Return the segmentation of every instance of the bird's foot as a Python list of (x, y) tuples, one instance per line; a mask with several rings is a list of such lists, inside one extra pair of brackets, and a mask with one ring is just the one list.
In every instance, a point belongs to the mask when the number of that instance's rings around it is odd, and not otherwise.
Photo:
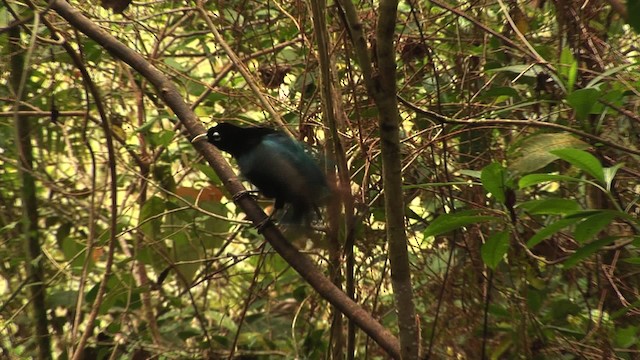
[(246, 196), (254, 196), (258, 193), (255, 191), (253, 191), (243, 190), (238, 192), (233, 195), (232, 200), (235, 202), (239, 201), (240, 199)]
[(272, 219), (272, 215), (274, 214), (271, 214), (262, 220), (257, 224), (256, 223), (255, 227), (260, 235), (266, 227), (273, 224)]

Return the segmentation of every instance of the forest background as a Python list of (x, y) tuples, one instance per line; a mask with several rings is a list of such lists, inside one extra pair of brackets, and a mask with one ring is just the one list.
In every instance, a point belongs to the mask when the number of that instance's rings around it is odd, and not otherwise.
[[(639, 48), (640, 0), (517, 1), (336, 1), (222, 0), (189, 2), (165, 1), (44, 2), (3, 0), (0, 9), (0, 332), (1, 358), (118, 359), (242, 358), (375, 359), (635, 359), (640, 352), (639, 156), (640, 104)], [(235, 162), (204, 142), (192, 144), (189, 139), (221, 121), (278, 128), (308, 145), (322, 162), (335, 191), (311, 237), (269, 225), (260, 233), (251, 225), (262, 221), (272, 202), (239, 195), (246, 186), (234, 175)]]

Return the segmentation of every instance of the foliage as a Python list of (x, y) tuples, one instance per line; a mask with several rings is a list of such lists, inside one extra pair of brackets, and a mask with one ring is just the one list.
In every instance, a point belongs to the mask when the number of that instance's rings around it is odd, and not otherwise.
[[(605, 1), (543, 2), (416, 2), (400, 2), (396, 32), (406, 224), (422, 351), (433, 359), (528, 358), (536, 359), (631, 358), (638, 352), (639, 270), (638, 236), (639, 162), (638, 138), (640, 81), (636, 58), (638, 1), (629, 1), (629, 24)], [(10, 359), (34, 355), (23, 241), (16, 141), (12, 122), (17, 100), (34, 123), (31, 139), (34, 149), (47, 303), (54, 358), (68, 358), (82, 333), (103, 281), (111, 233), (116, 239), (113, 267), (85, 355), (89, 358), (228, 358), (323, 358), (344, 340), (334, 327), (344, 325), (327, 303), (266, 244), (257, 230), (249, 226), (213, 170), (200, 160), (173, 113), (159, 100), (158, 91), (136, 72), (56, 15), (44, 2), (36, 3), (38, 17), (21, 2), (9, 1), (0, 10), (0, 27), (9, 27), (15, 13), (21, 20), (26, 75), (20, 99), (8, 83), (12, 55), (3, 49), (0, 64), (0, 278), (0, 347)], [(286, 127), (302, 141), (324, 153), (331, 172), (343, 165), (351, 182), (336, 193), (352, 193), (356, 211), (352, 233), (346, 232), (348, 214), (339, 214), (337, 240), (319, 230), (312, 239), (293, 239), (322, 269), (344, 269), (344, 244), (354, 237), (355, 300), (395, 334), (397, 328), (384, 232), (384, 210), (376, 108), (366, 91), (339, 1), (326, 8), (337, 123), (330, 124), (324, 111), (316, 39), (308, 2), (230, 1), (205, 2), (205, 8), (223, 38), (253, 76), (244, 78), (193, 3), (172, 2), (132, 3), (121, 15), (104, 9), (95, 2), (73, 2), (73, 6), (170, 77), (207, 127), (221, 121)], [(357, 9), (370, 50), (375, 48), (376, 2), (358, 2)], [(386, 358), (385, 354), (364, 336), (356, 336), (356, 358)], [(111, 227), (109, 161), (117, 167), (116, 229)], [(81, 68), (44, 24), (49, 21), (80, 56)], [(284, 122), (278, 125), (250, 85), (256, 85)], [(333, 154), (332, 125), (340, 133), (345, 162)], [(115, 141), (115, 155), (109, 156), (103, 120)], [(100, 118), (97, 103), (106, 109), (106, 119)], [(10, 41), (6, 31), (1, 33), (0, 45)], [(96, 87), (100, 98), (92, 97), (90, 87)]]

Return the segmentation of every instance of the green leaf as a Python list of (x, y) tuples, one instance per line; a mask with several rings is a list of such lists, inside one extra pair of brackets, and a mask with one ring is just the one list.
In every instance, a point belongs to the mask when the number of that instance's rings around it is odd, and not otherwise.
[(604, 170), (597, 158), (585, 151), (577, 149), (568, 148), (549, 151), (553, 154), (575, 166), (579, 168), (592, 176), (601, 183), (605, 184)]
[(56, 234), (56, 243), (61, 247), (66, 239), (69, 237), (71, 229), (73, 224), (70, 222), (63, 222), (58, 228)]
[(615, 336), (615, 343), (617, 347), (628, 348), (638, 343), (638, 336), (637, 338), (638, 327), (630, 325), (623, 328), (616, 329)]
[(173, 261), (177, 263), (176, 268), (180, 273), (182, 278), (188, 284), (182, 284), (187, 286), (193, 279), (201, 264), (202, 263), (196, 261), (201, 258), (203, 248), (197, 244), (188, 236), (184, 230), (172, 234), (171, 239), (173, 242)]
[(627, 263), (636, 265), (640, 265), (640, 257), (629, 257), (631, 258), (622, 259), (622, 261)]
[(53, 309), (57, 307), (65, 307), (70, 308), (74, 306), (77, 302), (78, 293), (77, 290), (53, 290), (52, 292), (47, 294), (47, 306)]
[(566, 46), (562, 49), (560, 56), (560, 65), (562, 65), (559, 69), (559, 73), (567, 78), (569, 77), (569, 66), (575, 62), (576, 62), (570, 47)]
[(491, 236), (487, 240), (481, 247), (481, 256), (484, 263), (490, 268), (494, 270), (501, 261), (509, 249), (510, 233), (509, 231), (502, 231)]
[(526, 299), (528, 307), (535, 313), (537, 313), (540, 309), (543, 303), (544, 299), (544, 297), (541, 291), (531, 287), (529, 287), (526, 292)]
[(581, 222), (576, 225), (574, 232), (574, 236), (577, 242), (584, 243), (590, 240), (600, 232), (604, 228), (611, 223), (612, 220), (617, 217), (616, 212), (610, 211), (602, 211), (588, 217), (584, 218)]
[(489, 69), (486, 71), (487, 73), (504, 72), (510, 72), (516, 74), (520, 77), (526, 77), (535, 78), (541, 73), (546, 73), (547, 71), (543, 66), (539, 65), (511, 65), (511, 66)]
[(169, 145), (173, 139), (175, 135), (176, 134), (172, 131), (168, 130), (161, 130), (157, 135), (157, 145), (165, 147)]
[(543, 174), (531, 174), (525, 176), (520, 179), (518, 184), (520, 189), (522, 189), (534, 185), (541, 183), (553, 181), (560, 181), (581, 182), (584, 180), (572, 177), (563, 175)]
[(567, 103), (574, 109), (577, 119), (581, 121), (585, 120), (591, 112), (601, 95), (601, 93), (598, 89), (592, 88), (583, 88), (585, 89), (580, 89), (573, 92), (567, 96)]
[(523, 174), (530, 173), (546, 166), (550, 163), (558, 159), (558, 157), (550, 153), (549, 150), (569, 148), (587, 149), (590, 145), (568, 133), (540, 133), (529, 137), (514, 145), (509, 153), (516, 154), (509, 157), (509, 169), (516, 173)]
[(608, 237), (595, 241), (584, 246), (579, 249), (565, 261), (563, 263), (563, 268), (568, 269), (574, 266), (582, 260), (590, 256), (599, 250), (603, 247), (608, 245), (617, 239), (617, 237)]
[(640, 34), (640, 0), (627, 0), (627, 10), (628, 18), (627, 20), (629, 25), (634, 29), (636, 33)]
[(567, 218), (559, 220), (541, 229), (533, 236), (527, 241), (527, 247), (531, 248), (559, 231), (572, 225), (581, 220), (581, 218), (578, 217), (574, 218)]
[(215, 172), (209, 165), (197, 163), (192, 166), (197, 169), (203, 173), (215, 184), (221, 184), (221, 181), (218, 176)]
[(518, 208), (521, 208), (534, 215), (563, 215), (580, 210), (580, 205), (574, 200), (570, 199), (549, 198), (545, 199), (541, 199), (528, 201), (518, 205)]
[[(602, 80), (611, 76), (631, 66), (635, 66), (637, 64), (631, 63), (627, 63), (607, 70), (597, 76), (590, 81), (589, 82), (585, 87), (585, 88), (589, 88), (594, 87)], [(636, 0), (630, 0), (633, 1), (638, 1)], [(640, 6), (638, 10), (640, 11)], [(637, 2), (640, 3), (640, 1)]]
[(163, 57), (163, 62), (168, 66), (175, 70), (179, 73), (183, 73), (188, 71), (189, 70), (186, 65), (181, 62), (177, 61), (176, 58), (170, 57)]
[(517, 90), (512, 87), (492, 87), (486, 91), (481, 94), (481, 98), (485, 99), (494, 100), (497, 102), (505, 101), (511, 98), (517, 98), (519, 94), (518, 94)]
[(569, 47), (564, 47), (561, 52), (560, 61), (559, 73), (564, 76), (567, 80), (567, 93), (573, 92), (577, 76), (578, 65), (573, 55), (573, 53)]
[(551, 310), (550, 315), (554, 320), (564, 322), (563, 320), (569, 315), (579, 314), (581, 310), (580, 306), (579, 306), (570, 300), (565, 298), (554, 301), (551, 305)]
[(598, 214), (602, 212), (602, 210), (597, 210), (589, 209), (587, 210), (583, 210), (568, 214), (565, 218), (574, 218), (583, 219), (590, 216)]
[(465, 169), (462, 169), (458, 171), (461, 175), (463, 175), (479, 179), (481, 178), (481, 171)]
[(165, 211), (165, 201), (156, 196), (153, 196), (144, 203), (141, 209), (139, 219), (139, 225), (142, 232), (151, 240), (158, 240), (160, 237), (160, 229), (162, 222), (162, 216), (159, 216)]
[(424, 234), (425, 237), (434, 236), (449, 232), (468, 225), (490, 221), (497, 220), (497, 218), (490, 216), (473, 216), (457, 214), (443, 214), (438, 217), (425, 229)]
[(572, 93), (574, 88), (578, 73), (578, 65), (577, 61), (573, 61), (569, 69), (568, 75), (568, 79), (567, 84), (568, 84), (567, 88), (569, 93)]
[(498, 162), (494, 162), (482, 168), (481, 177), (482, 184), (486, 191), (494, 196), (499, 203), (504, 203), (506, 198), (505, 195), (505, 189), (507, 178), (507, 174), (504, 168)]
[(624, 166), (624, 163), (620, 163), (610, 167), (608, 167), (603, 169), (604, 173), (604, 180), (606, 187), (607, 191), (610, 191), (613, 180), (618, 170), (623, 166)]
[(149, 130), (159, 119), (159, 117), (153, 117), (147, 121), (135, 130), (135, 132), (139, 133), (142, 132)]
[(77, 269), (82, 268), (85, 258), (82, 253), (86, 250), (86, 246), (76, 241), (72, 237), (67, 237), (62, 240), (62, 251), (66, 260), (71, 262), (71, 267)]

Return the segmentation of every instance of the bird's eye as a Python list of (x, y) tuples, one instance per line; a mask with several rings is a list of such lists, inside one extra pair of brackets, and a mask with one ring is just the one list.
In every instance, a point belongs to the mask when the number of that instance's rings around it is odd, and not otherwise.
[(218, 132), (214, 132), (212, 135), (212, 140), (215, 141), (220, 141), (221, 139), (222, 138), (220, 133)]

